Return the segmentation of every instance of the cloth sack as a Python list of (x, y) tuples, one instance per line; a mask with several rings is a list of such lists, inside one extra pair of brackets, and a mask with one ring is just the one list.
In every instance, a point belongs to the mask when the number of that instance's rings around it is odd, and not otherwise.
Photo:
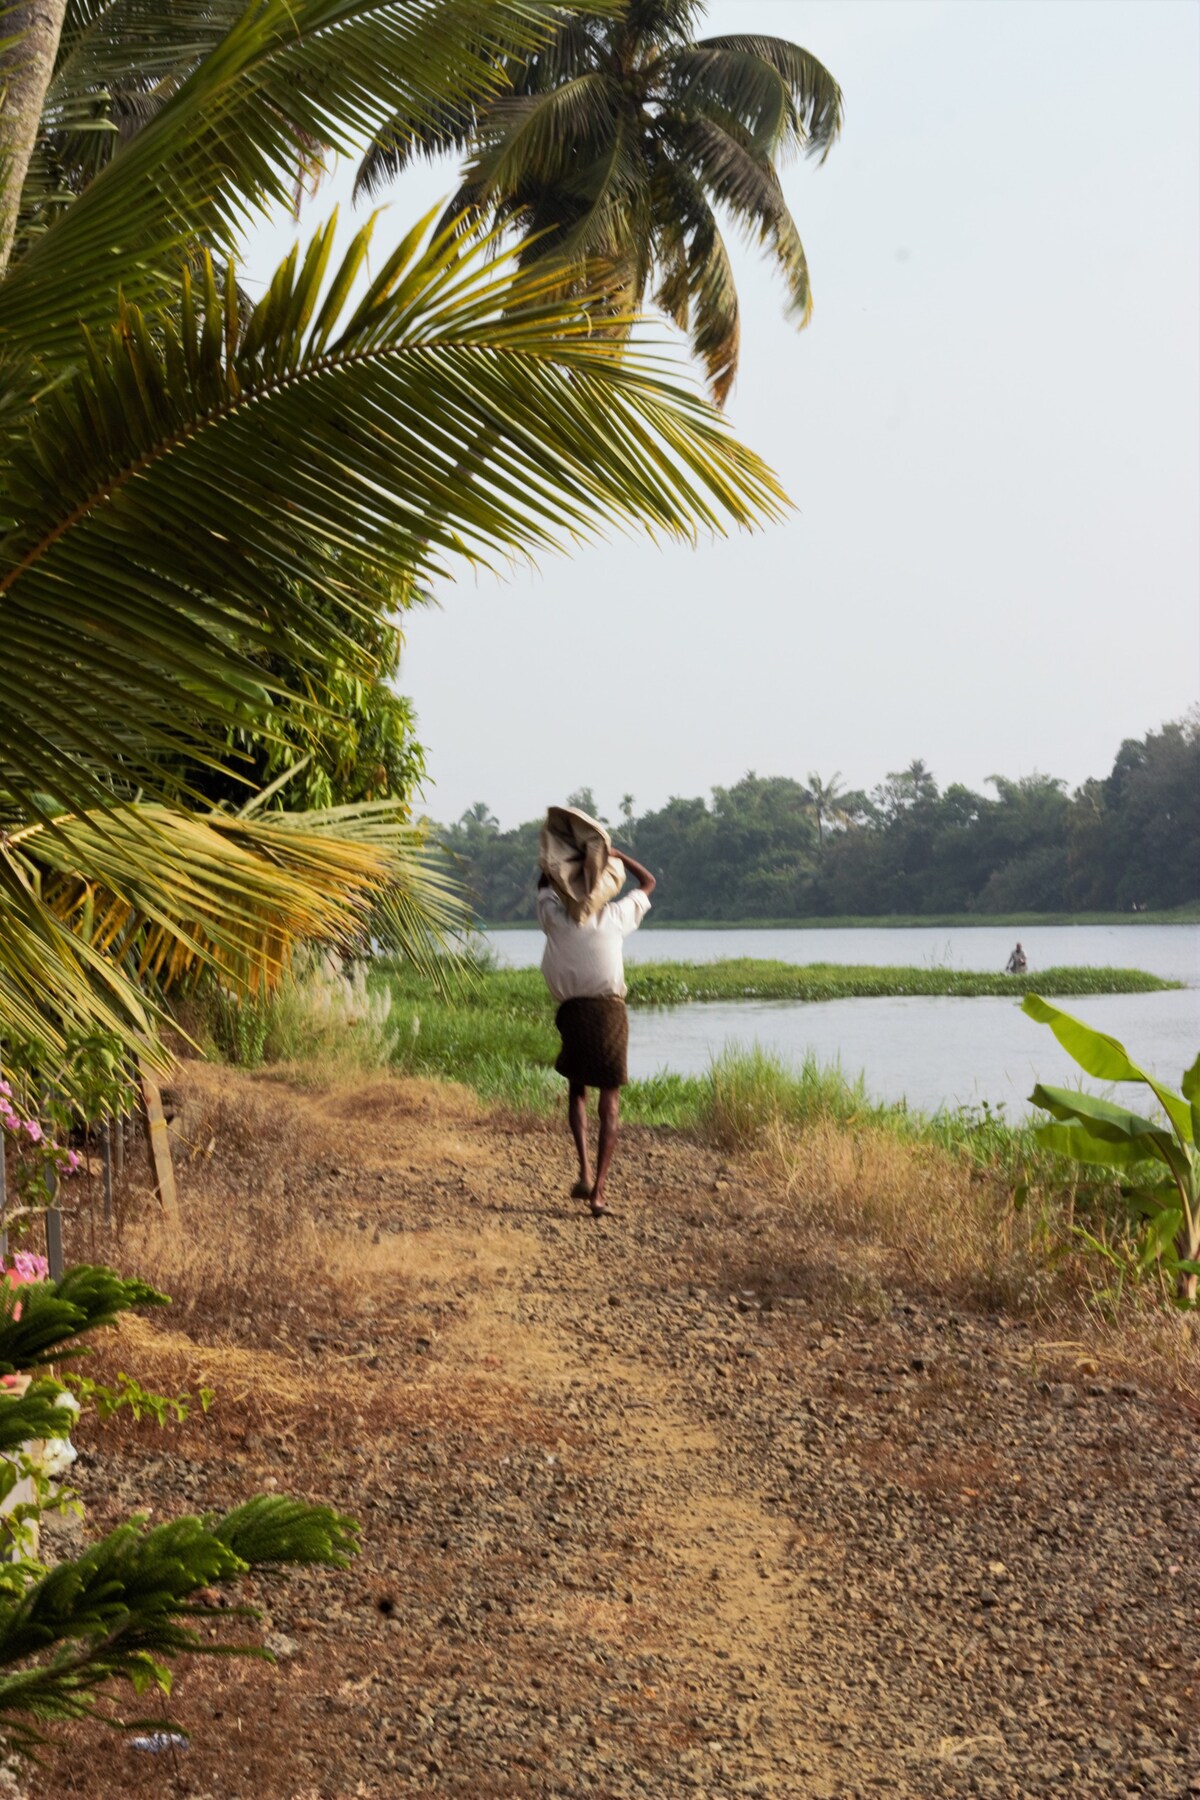
[(575, 808), (550, 806), (540, 835), (539, 866), (560, 896), (568, 914), (577, 924), (591, 917), (620, 893), (625, 881), (625, 866), (611, 854), (611, 839), (602, 824)]

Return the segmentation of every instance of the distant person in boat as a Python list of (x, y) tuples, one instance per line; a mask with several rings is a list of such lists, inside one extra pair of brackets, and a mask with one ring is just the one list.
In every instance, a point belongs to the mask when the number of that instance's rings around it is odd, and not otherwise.
[(1027, 972), (1027, 960), (1020, 941), (1018, 941), (1007, 962), (1005, 972), (1018, 975)]
[[(568, 1081), (568, 1122), (578, 1158), (579, 1177), (571, 1191), (572, 1198), (588, 1200), (593, 1217), (607, 1214), (606, 1184), (617, 1142), (620, 1088), (627, 1083), (628, 1026), (623, 958), (623, 940), (640, 926), (649, 909), (656, 878), (630, 853), (612, 846), (602, 826), (572, 808), (552, 808), (542, 838), (536, 915), (546, 938), (541, 970), (557, 1006), (556, 1021), (562, 1045), (555, 1067)], [(589, 1155), (586, 1107), (589, 1087), (598, 1088), (599, 1138), (594, 1180)], [(628, 874), (638, 885), (628, 896), (617, 898)]]

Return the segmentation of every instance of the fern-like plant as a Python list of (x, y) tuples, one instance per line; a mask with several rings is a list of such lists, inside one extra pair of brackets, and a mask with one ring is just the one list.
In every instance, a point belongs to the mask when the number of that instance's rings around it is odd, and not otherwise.
[(87, 1352), (73, 1340), (88, 1332), (115, 1322), (121, 1313), (136, 1307), (166, 1305), (168, 1298), (137, 1278), (124, 1278), (104, 1266), (80, 1265), (68, 1269), (60, 1279), (15, 1286), (0, 1281), (0, 1375), (28, 1371)]
[(182, 1518), (147, 1529), (141, 1517), (127, 1522), (75, 1560), (63, 1562), (30, 1584), (26, 1564), (0, 1569), (0, 1740), (28, 1755), (45, 1742), (43, 1725), (94, 1717), (119, 1727), (147, 1720), (126, 1721), (104, 1704), (104, 1690), (115, 1681), (128, 1682), (137, 1696), (153, 1688), (170, 1692), (171, 1664), (180, 1654), (271, 1655), (261, 1647), (216, 1640), (196, 1628), (201, 1619), (216, 1624), (259, 1616), (252, 1607), (238, 1606), (214, 1612), (194, 1598), (204, 1588), (234, 1582), (254, 1570), (304, 1564), (343, 1568), (357, 1551), (357, 1524), (329, 1508), (281, 1496), (259, 1496), (225, 1515)]

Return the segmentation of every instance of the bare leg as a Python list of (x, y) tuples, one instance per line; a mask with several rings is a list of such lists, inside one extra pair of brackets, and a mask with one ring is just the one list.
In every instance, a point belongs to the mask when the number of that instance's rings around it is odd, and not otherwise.
[(572, 1191), (572, 1198), (589, 1198), (591, 1191), (591, 1178), (588, 1145), (586, 1109), (587, 1087), (570, 1085), (568, 1101), (568, 1120), (577, 1153), (579, 1166), (579, 1179)]
[(600, 1126), (596, 1181), (591, 1191), (592, 1209), (595, 1214), (606, 1209), (605, 1184), (617, 1142), (620, 1088), (601, 1089), (599, 1097), (599, 1112)]

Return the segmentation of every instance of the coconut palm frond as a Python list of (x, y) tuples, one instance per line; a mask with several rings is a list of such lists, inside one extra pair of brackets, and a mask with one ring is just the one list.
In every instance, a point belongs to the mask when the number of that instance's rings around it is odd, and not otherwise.
[[(110, 158), (47, 232), (31, 237), (0, 290), (0, 345), (36, 352), (42, 367), (78, 357), (80, 324), (99, 329), (112, 317), (112, 295), (119, 285), (129, 302), (151, 310), (179, 291), (181, 256), (199, 242), (232, 253), (248, 218), (263, 207), (292, 199), (299, 165), (319, 149), (350, 152), (389, 119), (416, 134), (452, 109), (495, 93), (504, 86), (503, 61), (543, 39), (553, 10), (536, 0), (260, 0), (229, 23), (223, 7), (194, 44), (179, 47), (192, 66), (181, 81), (164, 83), (160, 106)], [(91, 26), (103, 37), (107, 23), (97, 15)]]
[[(524, 264), (545, 258), (568, 266), (599, 257), (609, 264), (622, 307), (635, 312), (652, 291), (677, 323), (687, 314), (692, 345), (705, 364), (714, 399), (724, 401), (737, 370), (737, 303), (725, 248), (717, 229), (693, 206), (690, 221), (673, 209), (677, 190), (693, 181), (705, 192), (705, 208), (724, 207), (769, 249), (788, 282), (790, 312), (801, 326), (812, 311), (807, 262), (795, 222), (783, 199), (773, 159), (797, 148), (822, 162), (842, 129), (842, 92), (828, 70), (802, 47), (772, 36), (740, 34), (694, 40), (701, 13), (697, 0), (624, 0), (615, 19), (582, 18), (565, 22), (540, 49), (508, 69), (513, 91), (455, 120), (453, 132), (427, 135), (421, 149), (470, 149), (466, 181), (451, 206), (522, 237)], [(378, 188), (386, 171), (376, 163), (371, 187)], [(664, 179), (664, 165), (676, 163), (675, 179)]]
[(723, 404), (736, 373), (740, 339), (740, 311), (732, 263), (704, 190), (681, 162), (664, 164), (659, 177), (670, 191), (671, 236), (659, 235), (659, 258), (665, 274), (655, 299), (681, 329), (691, 334), (694, 351), (702, 360), (717, 405)]
[(771, 161), (757, 154), (751, 145), (706, 118), (695, 118), (680, 126), (675, 136), (681, 156), (685, 157), (708, 192), (751, 232), (756, 226), (758, 239), (768, 246), (788, 285), (789, 308), (801, 326), (808, 323), (813, 308), (806, 255)]
[(488, 196), (518, 189), (524, 183), (534, 188), (567, 181), (573, 169), (577, 185), (580, 181), (578, 166), (589, 161), (588, 153), (601, 156), (614, 136), (612, 80), (605, 72), (586, 71), (547, 92), (509, 97), (495, 102), (486, 117), (486, 146), (472, 167)]
[(672, 55), (669, 86), (699, 111), (713, 106), (740, 120), (751, 131), (756, 143), (773, 155), (796, 146), (823, 163), (840, 133), (843, 121), (842, 90), (827, 69), (806, 50), (784, 39), (761, 35), (737, 34), (704, 39)]
[(413, 823), (393, 801), (382, 801), (332, 807), (318, 812), (267, 815), (277, 831), (325, 834), (380, 850), (386, 859), (385, 884), (375, 895), (366, 928), (352, 948), (378, 947), (389, 951), (418, 967), (429, 978), (441, 983), (445, 956), (471, 924), (471, 914), (462, 884), (449, 857), (427, 823)]
[(69, 1039), (97, 1034), (118, 1038), (162, 1066), (166, 1061), (156, 1044), (157, 1010), (129, 976), (46, 906), (40, 895), (40, 875), (11, 854), (0, 839), (0, 1039), (43, 1046), (51, 1059), (66, 1054)]
[[(207, 263), (196, 285), (185, 270), (180, 316), (154, 323), (128, 303), (106, 339), (87, 343), (87, 366), (46, 396), (22, 430), (0, 438), (0, 465), (8, 492), (0, 571), (6, 654), (0, 669), (0, 782), (30, 808), (46, 793), (70, 809), (98, 804), (100, 780), (160, 784), (153, 754), (195, 742), (197, 718), (224, 722), (261, 702), (261, 674), (246, 658), (248, 647), (326, 642), (335, 630), (323, 601), (349, 606), (343, 555), (351, 551), (382, 590), (457, 553), (478, 560), (556, 546), (616, 523), (681, 535), (777, 515), (784, 497), (765, 465), (734, 439), (710, 407), (673, 385), (662, 362), (596, 336), (587, 306), (558, 292), (553, 272), (489, 260), (486, 245), (410, 233), (352, 309), (345, 298), (370, 241), (366, 227), (328, 279), (332, 222), (301, 257), (293, 251), (247, 321), (240, 316), (233, 269), (221, 285)], [(482, 434), (490, 440), (486, 469), (470, 473), (469, 455)]]
[(60, 816), (49, 825), (38, 823), (10, 836), (6, 855), (42, 904), (91, 953), (163, 990), (176, 989), (203, 966), (215, 967), (229, 984), (251, 991), (272, 986), (300, 944), (318, 944), (349, 952), (363, 946), (375, 909), (403, 895), (411, 931), (389, 946), (420, 962), (440, 929), (447, 938), (466, 922), (456, 889), (393, 802), (302, 814), (270, 813), (250, 817), (220, 813), (198, 814), (147, 804)]

